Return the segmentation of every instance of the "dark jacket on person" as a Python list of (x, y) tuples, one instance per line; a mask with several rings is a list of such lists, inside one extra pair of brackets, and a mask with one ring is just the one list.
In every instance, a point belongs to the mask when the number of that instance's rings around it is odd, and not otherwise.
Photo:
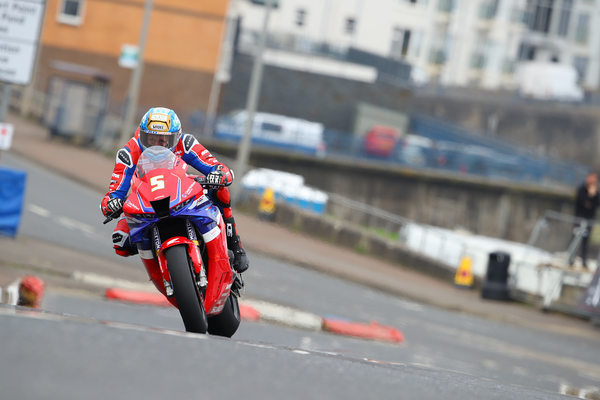
[(575, 216), (589, 220), (594, 220), (597, 208), (600, 204), (600, 196), (598, 192), (593, 196), (590, 196), (586, 187), (584, 183), (578, 188), (576, 196)]

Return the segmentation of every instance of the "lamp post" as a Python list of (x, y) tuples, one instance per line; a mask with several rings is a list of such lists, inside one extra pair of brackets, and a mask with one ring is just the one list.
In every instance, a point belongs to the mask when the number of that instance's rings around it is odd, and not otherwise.
[(147, 36), (153, 5), (153, 0), (146, 0), (139, 42), (138, 43), (139, 50), (137, 62), (131, 77), (127, 98), (125, 115), (119, 140), (116, 147), (120, 147), (126, 143), (134, 131), (133, 125), (139, 97), (139, 93), (143, 69), (143, 62)]
[(232, 187), (232, 201), (234, 202), (239, 198), (240, 192), (240, 180), (246, 171), (251, 145), (251, 138), (254, 116), (256, 112), (262, 79), (263, 65), (263, 54), (266, 43), (266, 39), (268, 28), (268, 24), (271, 10), (276, 0), (265, 0), (265, 13), (262, 30), (257, 51), (256, 51), (250, 83), (246, 106), (247, 118), (242, 139), (237, 152), (236, 166), (234, 170), (239, 179), (235, 181)]

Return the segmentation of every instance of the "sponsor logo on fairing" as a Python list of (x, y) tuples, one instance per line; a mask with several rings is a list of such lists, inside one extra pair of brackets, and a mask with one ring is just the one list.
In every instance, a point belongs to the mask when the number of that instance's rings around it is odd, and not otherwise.
[(197, 240), (195, 232), (193, 227), (189, 220), (186, 220), (186, 224), (187, 230), (188, 238), (193, 241)]
[(114, 184), (118, 183), (117, 182), (117, 180), (112, 179), (110, 182), (111, 185)]
[(156, 226), (153, 228), (153, 232), (154, 242), (155, 248), (157, 252), (159, 251), (161, 246), (161, 242), (159, 232), (157, 227)]
[(118, 179), (120, 178), (120, 175), (115, 173), (113, 173), (112, 176), (113, 178)]
[(125, 203), (127, 206), (139, 211), (140, 209), (139, 207), (132, 202), (128, 200)]

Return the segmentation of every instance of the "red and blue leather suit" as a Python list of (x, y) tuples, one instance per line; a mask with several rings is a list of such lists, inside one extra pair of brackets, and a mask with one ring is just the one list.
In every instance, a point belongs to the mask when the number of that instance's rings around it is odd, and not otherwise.
[[(115, 197), (125, 200), (130, 188), (132, 178), (143, 149), (139, 140), (139, 127), (135, 134), (122, 149), (117, 152), (116, 161), (108, 192), (104, 197), (101, 204), (101, 209), (105, 209), (109, 200)], [(200, 172), (205, 175), (218, 169), (226, 178), (228, 183), (233, 182), (233, 172), (226, 166), (218, 162), (216, 158), (190, 134), (183, 134), (173, 151), (175, 155)], [(135, 249), (131, 245), (129, 239), (129, 228), (123, 216), (118, 222), (113, 234), (113, 245), (117, 254), (125, 257), (135, 253)], [(224, 219), (232, 218), (229, 190), (225, 186), (217, 189), (210, 189), (207, 196), (220, 208)]]

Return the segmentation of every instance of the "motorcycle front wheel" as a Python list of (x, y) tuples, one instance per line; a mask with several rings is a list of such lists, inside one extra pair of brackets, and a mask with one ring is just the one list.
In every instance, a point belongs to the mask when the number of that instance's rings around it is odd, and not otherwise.
[(208, 317), (208, 334), (227, 337), (232, 337), (237, 330), (240, 324), (241, 317), (237, 298), (232, 294), (230, 294), (226, 301), (222, 312), (217, 315)]
[(167, 260), (167, 264), (175, 297), (180, 314), (183, 320), (186, 331), (205, 334), (208, 328), (208, 323), (202, 296), (198, 289), (196, 284), (187, 252), (187, 245), (176, 245), (165, 250), (165, 255)]

